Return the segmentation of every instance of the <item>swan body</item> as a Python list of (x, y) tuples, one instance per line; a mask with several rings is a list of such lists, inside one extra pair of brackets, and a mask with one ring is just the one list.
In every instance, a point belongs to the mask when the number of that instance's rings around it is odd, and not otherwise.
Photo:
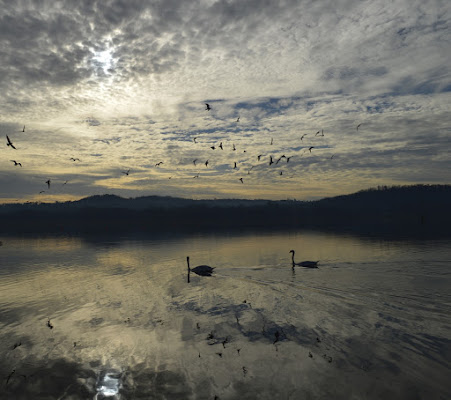
[(294, 260), (294, 256), (295, 252), (294, 250), (290, 250), (290, 253), (292, 253), (292, 263), (293, 269), (295, 266), (299, 266), (309, 268), (318, 268), (318, 262), (320, 261), (304, 261), (297, 263)]
[(189, 261), (189, 257), (187, 257), (188, 273), (191, 272), (193, 272), (198, 275), (203, 276), (211, 276), (212, 272), (213, 274), (214, 267), (211, 267), (207, 265), (200, 265), (195, 267), (191, 269), (190, 266)]

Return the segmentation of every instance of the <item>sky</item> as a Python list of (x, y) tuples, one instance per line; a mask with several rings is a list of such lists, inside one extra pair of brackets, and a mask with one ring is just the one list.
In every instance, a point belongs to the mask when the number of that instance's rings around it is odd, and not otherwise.
[[(160, 195), (200, 199), (225, 198), (310, 200), (349, 193), (379, 185), (450, 184), (451, 178), (451, 5), (450, 0), (369, 0), (319, 0), (303, 1), (237, 0), (161, 1), (130, 0), (16, 1), (0, 0), (0, 203), (33, 201), (48, 202), (74, 200), (91, 195), (113, 194), (125, 197)], [(16, 149), (8, 146), (7, 135)]]

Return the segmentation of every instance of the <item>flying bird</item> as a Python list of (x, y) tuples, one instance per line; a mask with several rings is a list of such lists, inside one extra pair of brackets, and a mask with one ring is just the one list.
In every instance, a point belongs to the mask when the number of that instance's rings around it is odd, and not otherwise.
[(336, 155), (334, 154), (330, 157), (330, 159), (334, 159), (332, 158)]
[(290, 250), (290, 252), (292, 255), (292, 265), (293, 269), (295, 266), (300, 266), (308, 268), (318, 268), (318, 266), (317, 266), (319, 261), (304, 261), (297, 263), (294, 260), (294, 256), (295, 252), (294, 250)]
[(239, 178), (239, 180), (242, 182), (240, 183), (244, 183), (243, 180), (243, 178)]
[(163, 162), (159, 162), (155, 164), (156, 167), (161, 166), (159, 165), (163, 164)]
[(78, 158), (75, 158), (71, 157), (70, 160), (75, 161), (73, 162), (78, 161), (82, 161)]
[(233, 151), (236, 151), (236, 148), (234, 143), (233, 146)]
[(11, 373), (10, 373), (6, 379), (6, 385), (4, 386), (8, 385), (9, 382), (11, 378), (15, 372), (17, 370), (13, 369)]
[(219, 147), (219, 149), (220, 147), (222, 151), (223, 150), (223, 146), (221, 141)]
[(193, 177), (194, 178), (199, 178), (199, 174), (198, 174)]
[(197, 159), (195, 159), (194, 161), (193, 159), (193, 164), (196, 165), (196, 163)]
[(7, 142), (7, 146), (9, 146), (13, 148), (13, 149), (17, 149), (16, 148), (11, 141), (7, 135), (6, 134)]
[(257, 159), (259, 162), (262, 155), (258, 155), (257, 158)]
[(22, 131), (23, 132), (25, 132), (25, 124)]
[(319, 131), (317, 131), (315, 135), (315, 137), (321, 132)]
[(210, 148), (214, 150), (215, 150), (215, 146), (211, 146)]
[(310, 154), (311, 152), (311, 150), (315, 147), (313, 146), (309, 147)]
[(238, 168), (237, 167), (237, 163), (235, 161), (234, 163), (234, 169)]
[(270, 160), (269, 165), (272, 165), (274, 162), (272, 156), (270, 156)]
[(282, 158), (287, 158), (285, 157), (287, 156), (283, 155), (276, 161), (276, 165), (280, 162)]
[(211, 109), (210, 105), (207, 103), (205, 103), (206, 107), (206, 109), (204, 110), (210, 111)]
[(236, 120), (236, 122), (240, 122), (240, 118), (239, 116)]
[(208, 167), (209, 160), (208, 159), (205, 163), (205, 166)]
[(196, 142), (197, 138), (198, 137), (194, 137), (193, 140), (194, 143), (197, 143), (197, 140)]
[(291, 157), (286, 157), (286, 161), (288, 164), (289, 161), (293, 156), (289, 156)]
[(22, 164), (21, 163), (14, 160), (9, 160), (14, 163), (15, 166), (19, 166), (22, 167)]
[(301, 142), (306, 135), (307, 137), (307, 134), (305, 134), (301, 136)]
[(51, 180), (49, 179), (45, 182), (48, 186), (48, 189), (50, 189)]
[(122, 173), (128, 176), (130, 171), (130, 169), (126, 171), (122, 171)]
[(273, 145), (273, 138), (271, 138), (271, 143), (269, 144)]
[(356, 129), (358, 132), (358, 130), (361, 125), (361, 123), (357, 125)]

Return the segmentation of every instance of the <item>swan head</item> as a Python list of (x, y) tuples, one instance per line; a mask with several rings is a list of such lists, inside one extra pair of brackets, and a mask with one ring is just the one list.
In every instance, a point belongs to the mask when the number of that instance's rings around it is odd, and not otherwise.
[(290, 250), (289, 253), (292, 253), (294, 256), (295, 251), (294, 250)]

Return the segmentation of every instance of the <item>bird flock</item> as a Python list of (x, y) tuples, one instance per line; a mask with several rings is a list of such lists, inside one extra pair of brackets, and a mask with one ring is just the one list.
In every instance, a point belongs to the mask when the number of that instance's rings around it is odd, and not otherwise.
[[(251, 175), (251, 171), (256, 167), (260, 170), (264, 169), (265, 164), (271, 168), (281, 165), (282, 160), (287, 168), (292, 157), (301, 157), (305, 154), (312, 154), (312, 151), (318, 147), (310, 145), (304, 146), (304, 140), (310, 133), (304, 133), (299, 137), (300, 149), (296, 154), (286, 155), (287, 154), (276, 155), (274, 151), (268, 149), (267, 154), (257, 154), (255, 155), (247, 154), (244, 161), (238, 154), (248, 153), (246, 148), (239, 149), (233, 141), (229, 144), (222, 141), (217, 144), (207, 143), (208, 148), (212, 151), (216, 152), (218, 151), (226, 153), (227, 149), (232, 152), (231, 159), (229, 163), (230, 169), (236, 173), (240, 173), (246, 172), (246, 175)], [(213, 154), (211, 157), (207, 157), (203, 160), (196, 158), (191, 161), (192, 165), (197, 168), (202, 164), (205, 166), (204, 170), (215, 165), (215, 159)], [(6, 145), (13, 150), (21, 150), (12, 141), (10, 137), (6, 134)], [(324, 130), (320, 129), (310, 135), (314, 138), (321, 138), (325, 137)], [(202, 146), (203, 144), (198, 136), (192, 137), (192, 143), (196, 146)], [(155, 167), (158, 168), (171, 164), (164, 161), (155, 162)], [(22, 162), (14, 159), (9, 161), (11, 161), (15, 167), (23, 167)], [(200, 178), (203, 174), (198, 168), (191, 178)], [(211, 112), (214, 108), (208, 103), (204, 103), (207, 113)], [(245, 176), (239, 176), (235, 178), (242, 184), (245, 184), (246, 180)], [(68, 159), (74, 163), (81, 162), (81, 159), (77, 157), (71, 157)], [(47, 190), (51, 190), (51, 179), (48, 179), (44, 182), (47, 186)], [(132, 173), (130, 168), (124, 171), (120, 171), (123, 175), (128, 176)], [(280, 169), (275, 172), (280, 176), (284, 176), (284, 172), (290, 172)], [(274, 138), (270, 138), (269, 146), (274, 146)], [(328, 159), (332, 161), (337, 154), (332, 154)], [(238, 124), (240, 121), (240, 115), (234, 120)], [(359, 123), (356, 127), (357, 132), (363, 123)], [(46, 193), (46, 190), (40, 190), (39, 194)], [(21, 131), (25, 133), (25, 124)], [(67, 184), (69, 180), (65, 180), (63, 185)], [(169, 175), (169, 180), (173, 177)], [(322, 148), (327, 146), (318, 146)]]

